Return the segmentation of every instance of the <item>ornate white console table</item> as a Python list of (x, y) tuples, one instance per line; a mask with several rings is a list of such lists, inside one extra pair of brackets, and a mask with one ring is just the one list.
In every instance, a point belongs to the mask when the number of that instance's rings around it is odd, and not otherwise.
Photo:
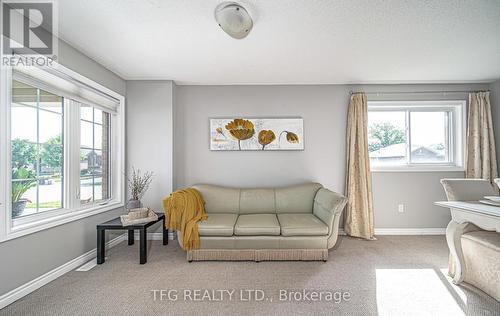
[(450, 252), (455, 262), (455, 273), (453, 279), (453, 283), (458, 284), (463, 281), (462, 266), (464, 265), (464, 261), (461, 243), (461, 236), (468, 231), (467, 223), (471, 223), (479, 227), (484, 230), (500, 232), (500, 207), (488, 205), (473, 201), (469, 202), (455, 201), (448, 201), (444, 202), (435, 202), (435, 205), (448, 208), (451, 210), (452, 219), (448, 225), (446, 231), (446, 237)]

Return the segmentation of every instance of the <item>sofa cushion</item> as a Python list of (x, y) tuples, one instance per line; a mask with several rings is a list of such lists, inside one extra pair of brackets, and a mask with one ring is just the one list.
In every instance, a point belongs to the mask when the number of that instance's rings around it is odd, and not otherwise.
[(483, 246), (494, 250), (500, 253), (500, 234), (496, 232), (492, 231), (474, 231), (462, 235), (461, 238), (470, 240), (475, 242)]
[(210, 213), (207, 220), (198, 222), (199, 236), (232, 236), (234, 231), (234, 226), (236, 222), (238, 214), (218, 214)]
[(201, 194), (204, 200), (205, 204), (205, 210), (207, 214), (216, 213), (231, 213), (236, 214), (239, 212), (239, 208), (240, 190), (235, 188), (230, 188), (212, 185), (202, 184), (192, 186), (192, 188), (197, 189)]
[(312, 213), (313, 207), (313, 201), (316, 194), (318, 190), (322, 188), (322, 185), (317, 183), (309, 183), (305, 184), (275, 189), (276, 203), (276, 213)]
[(268, 235), (266, 236), (280, 235), (280, 226), (277, 218), (275, 214), (247, 214), (245, 215), (239, 215), (235, 227), (234, 231), (235, 235), (244, 236), (261, 236)]
[(322, 221), (318, 218), (312, 214), (278, 214), (278, 218), (281, 228), (281, 236), (324, 236), (328, 234), (328, 226)]
[(239, 214), (263, 214), (276, 213), (275, 208), (275, 193), (274, 189), (241, 189), (240, 194), (240, 201)]

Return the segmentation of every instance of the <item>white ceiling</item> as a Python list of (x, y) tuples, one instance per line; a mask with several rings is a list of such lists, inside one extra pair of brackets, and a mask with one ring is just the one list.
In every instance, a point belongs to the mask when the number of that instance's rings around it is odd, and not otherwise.
[(213, 17), (214, 8), (222, 1), (214, 0), (59, 0), (59, 33), (64, 40), (125, 79), (173, 79), (179, 84), (298, 84), (468, 82), (489, 82), (500, 78), (500, 1), (496, 0), (286, 0), (239, 0), (254, 18), (254, 28), (246, 39), (237, 40), (230, 37), (219, 28)]

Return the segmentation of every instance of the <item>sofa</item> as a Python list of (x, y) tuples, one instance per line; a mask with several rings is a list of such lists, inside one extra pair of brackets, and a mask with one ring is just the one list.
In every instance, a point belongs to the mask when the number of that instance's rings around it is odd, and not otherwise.
[[(317, 183), (307, 183), (299, 185), (279, 188), (234, 188), (203, 184), (192, 186), (201, 193), (205, 202), (205, 210), (209, 219), (197, 223), (200, 239), (200, 249), (187, 251), (187, 261), (220, 260), (249, 260), (253, 261), (276, 260), (328, 260), (328, 250), (336, 244), (341, 213), (347, 201), (345, 197), (329, 190)], [(182, 241), (179, 237), (179, 242), (182, 247)]]

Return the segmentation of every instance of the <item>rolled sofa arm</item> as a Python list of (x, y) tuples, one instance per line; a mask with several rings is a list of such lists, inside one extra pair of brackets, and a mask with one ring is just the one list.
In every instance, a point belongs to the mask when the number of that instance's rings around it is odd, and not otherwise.
[(337, 240), (339, 228), (340, 217), (343, 210), (347, 202), (347, 198), (340, 194), (336, 193), (324, 188), (318, 190), (314, 199), (313, 214), (320, 219), (327, 225), (329, 229), (328, 248), (332, 248), (335, 244)]

